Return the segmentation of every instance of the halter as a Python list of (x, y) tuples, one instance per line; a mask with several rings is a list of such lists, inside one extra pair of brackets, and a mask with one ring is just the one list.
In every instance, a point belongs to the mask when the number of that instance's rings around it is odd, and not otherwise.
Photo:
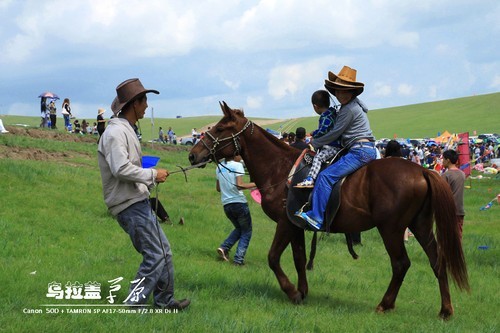
[[(208, 146), (202, 138), (200, 141), (209, 152), (215, 162), (217, 162), (215, 155), (217, 151), (223, 149), (232, 144), (234, 144), (236, 150), (234, 155), (241, 155), (240, 152), (241, 147), (239, 141), (239, 137), (247, 128), (251, 126), (251, 136), (253, 133), (253, 123), (249, 119), (244, 126), (239, 132), (231, 134), (232, 135), (224, 138), (215, 137), (209, 132), (204, 133), (212, 139), (213, 143), (212, 147)], [(232, 140), (232, 142), (229, 142), (225, 145), (219, 148), (218, 149), (219, 145), (226, 141)]]

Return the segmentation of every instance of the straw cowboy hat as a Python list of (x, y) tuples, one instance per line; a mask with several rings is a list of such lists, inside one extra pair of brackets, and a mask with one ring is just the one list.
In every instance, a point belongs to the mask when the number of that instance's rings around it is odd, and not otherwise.
[(112, 103), (111, 108), (116, 117), (126, 104), (133, 100), (137, 97), (142, 94), (148, 93), (152, 93), (159, 94), (159, 91), (150, 89), (145, 89), (144, 87), (138, 78), (133, 78), (125, 81), (119, 84), (116, 89), (117, 95)]
[(325, 87), (330, 93), (334, 94), (334, 90), (345, 90), (343, 91), (353, 90), (356, 96), (362, 93), (364, 89), (364, 84), (356, 81), (356, 75), (357, 71), (345, 65), (341, 70), (338, 75), (331, 72), (328, 73), (328, 79), (325, 79)]
[(105, 113), (105, 109), (101, 108), (99, 108), (98, 111), (98, 115), (104, 114)]

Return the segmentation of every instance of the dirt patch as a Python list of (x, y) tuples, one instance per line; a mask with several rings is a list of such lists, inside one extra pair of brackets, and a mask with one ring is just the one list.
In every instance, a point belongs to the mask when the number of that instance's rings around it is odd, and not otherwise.
[[(23, 160), (53, 161), (76, 165), (68, 160), (80, 156), (87, 158), (92, 158), (92, 154), (81, 152), (52, 152), (37, 148), (23, 148), (14, 146), (0, 145), (0, 158)], [(67, 142), (81, 142), (97, 144), (97, 137), (89, 135), (79, 135), (53, 130), (34, 128), (26, 128), (14, 126), (7, 126), (8, 135), (25, 136), (37, 139), (43, 139)], [(189, 148), (185, 146), (162, 145), (164, 144), (153, 143), (153, 149), (161, 151), (185, 151)], [(151, 148), (151, 143), (145, 143), (143, 142), (141, 146)]]
[[(2, 156), (0, 158), (28, 160), (47, 161), (63, 161), (68, 159), (74, 157), (74, 155), (68, 153), (54, 152), (48, 152), (44, 150), (32, 148), (5, 147), (0, 147), (0, 151)], [(86, 154), (80, 154), (86, 156)]]
[(84, 142), (94, 143), (98, 140), (95, 136), (85, 135), (79, 135), (63, 132), (56, 130), (43, 129), (33, 128), (27, 128), (12, 126), (7, 126), (6, 128), (10, 133), (14, 135), (27, 136), (39, 139), (47, 139), (68, 142)]

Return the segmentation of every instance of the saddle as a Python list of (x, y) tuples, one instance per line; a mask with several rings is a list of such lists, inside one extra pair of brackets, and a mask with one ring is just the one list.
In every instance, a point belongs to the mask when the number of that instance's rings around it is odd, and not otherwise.
[[(290, 172), (288, 183), (288, 193), (286, 203), (286, 210), (288, 218), (293, 224), (302, 229), (315, 231), (301, 218), (294, 215), (298, 211), (306, 211), (310, 209), (310, 197), (312, 192), (312, 188), (295, 188), (294, 186), (306, 178), (310, 170), (315, 153), (307, 149), (305, 149), (295, 163)], [(345, 177), (341, 181), (337, 182), (332, 190), (328, 203), (323, 226), (320, 231), (329, 232), (331, 224), (340, 206), (341, 192), (341, 187)], [(323, 170), (336, 160), (337, 156), (327, 163), (323, 163), (321, 170)]]

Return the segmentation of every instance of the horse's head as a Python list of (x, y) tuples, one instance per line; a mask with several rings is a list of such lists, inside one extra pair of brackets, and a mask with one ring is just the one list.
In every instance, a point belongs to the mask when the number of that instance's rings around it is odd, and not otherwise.
[(222, 119), (208, 131), (204, 135), (202, 139), (192, 148), (189, 155), (189, 159), (192, 165), (197, 164), (211, 160), (215, 162), (223, 158), (230, 157), (241, 154), (240, 135), (250, 127), (249, 131), (253, 131), (253, 123), (245, 117), (243, 111), (229, 108), (224, 101), (220, 105), (224, 115)]

